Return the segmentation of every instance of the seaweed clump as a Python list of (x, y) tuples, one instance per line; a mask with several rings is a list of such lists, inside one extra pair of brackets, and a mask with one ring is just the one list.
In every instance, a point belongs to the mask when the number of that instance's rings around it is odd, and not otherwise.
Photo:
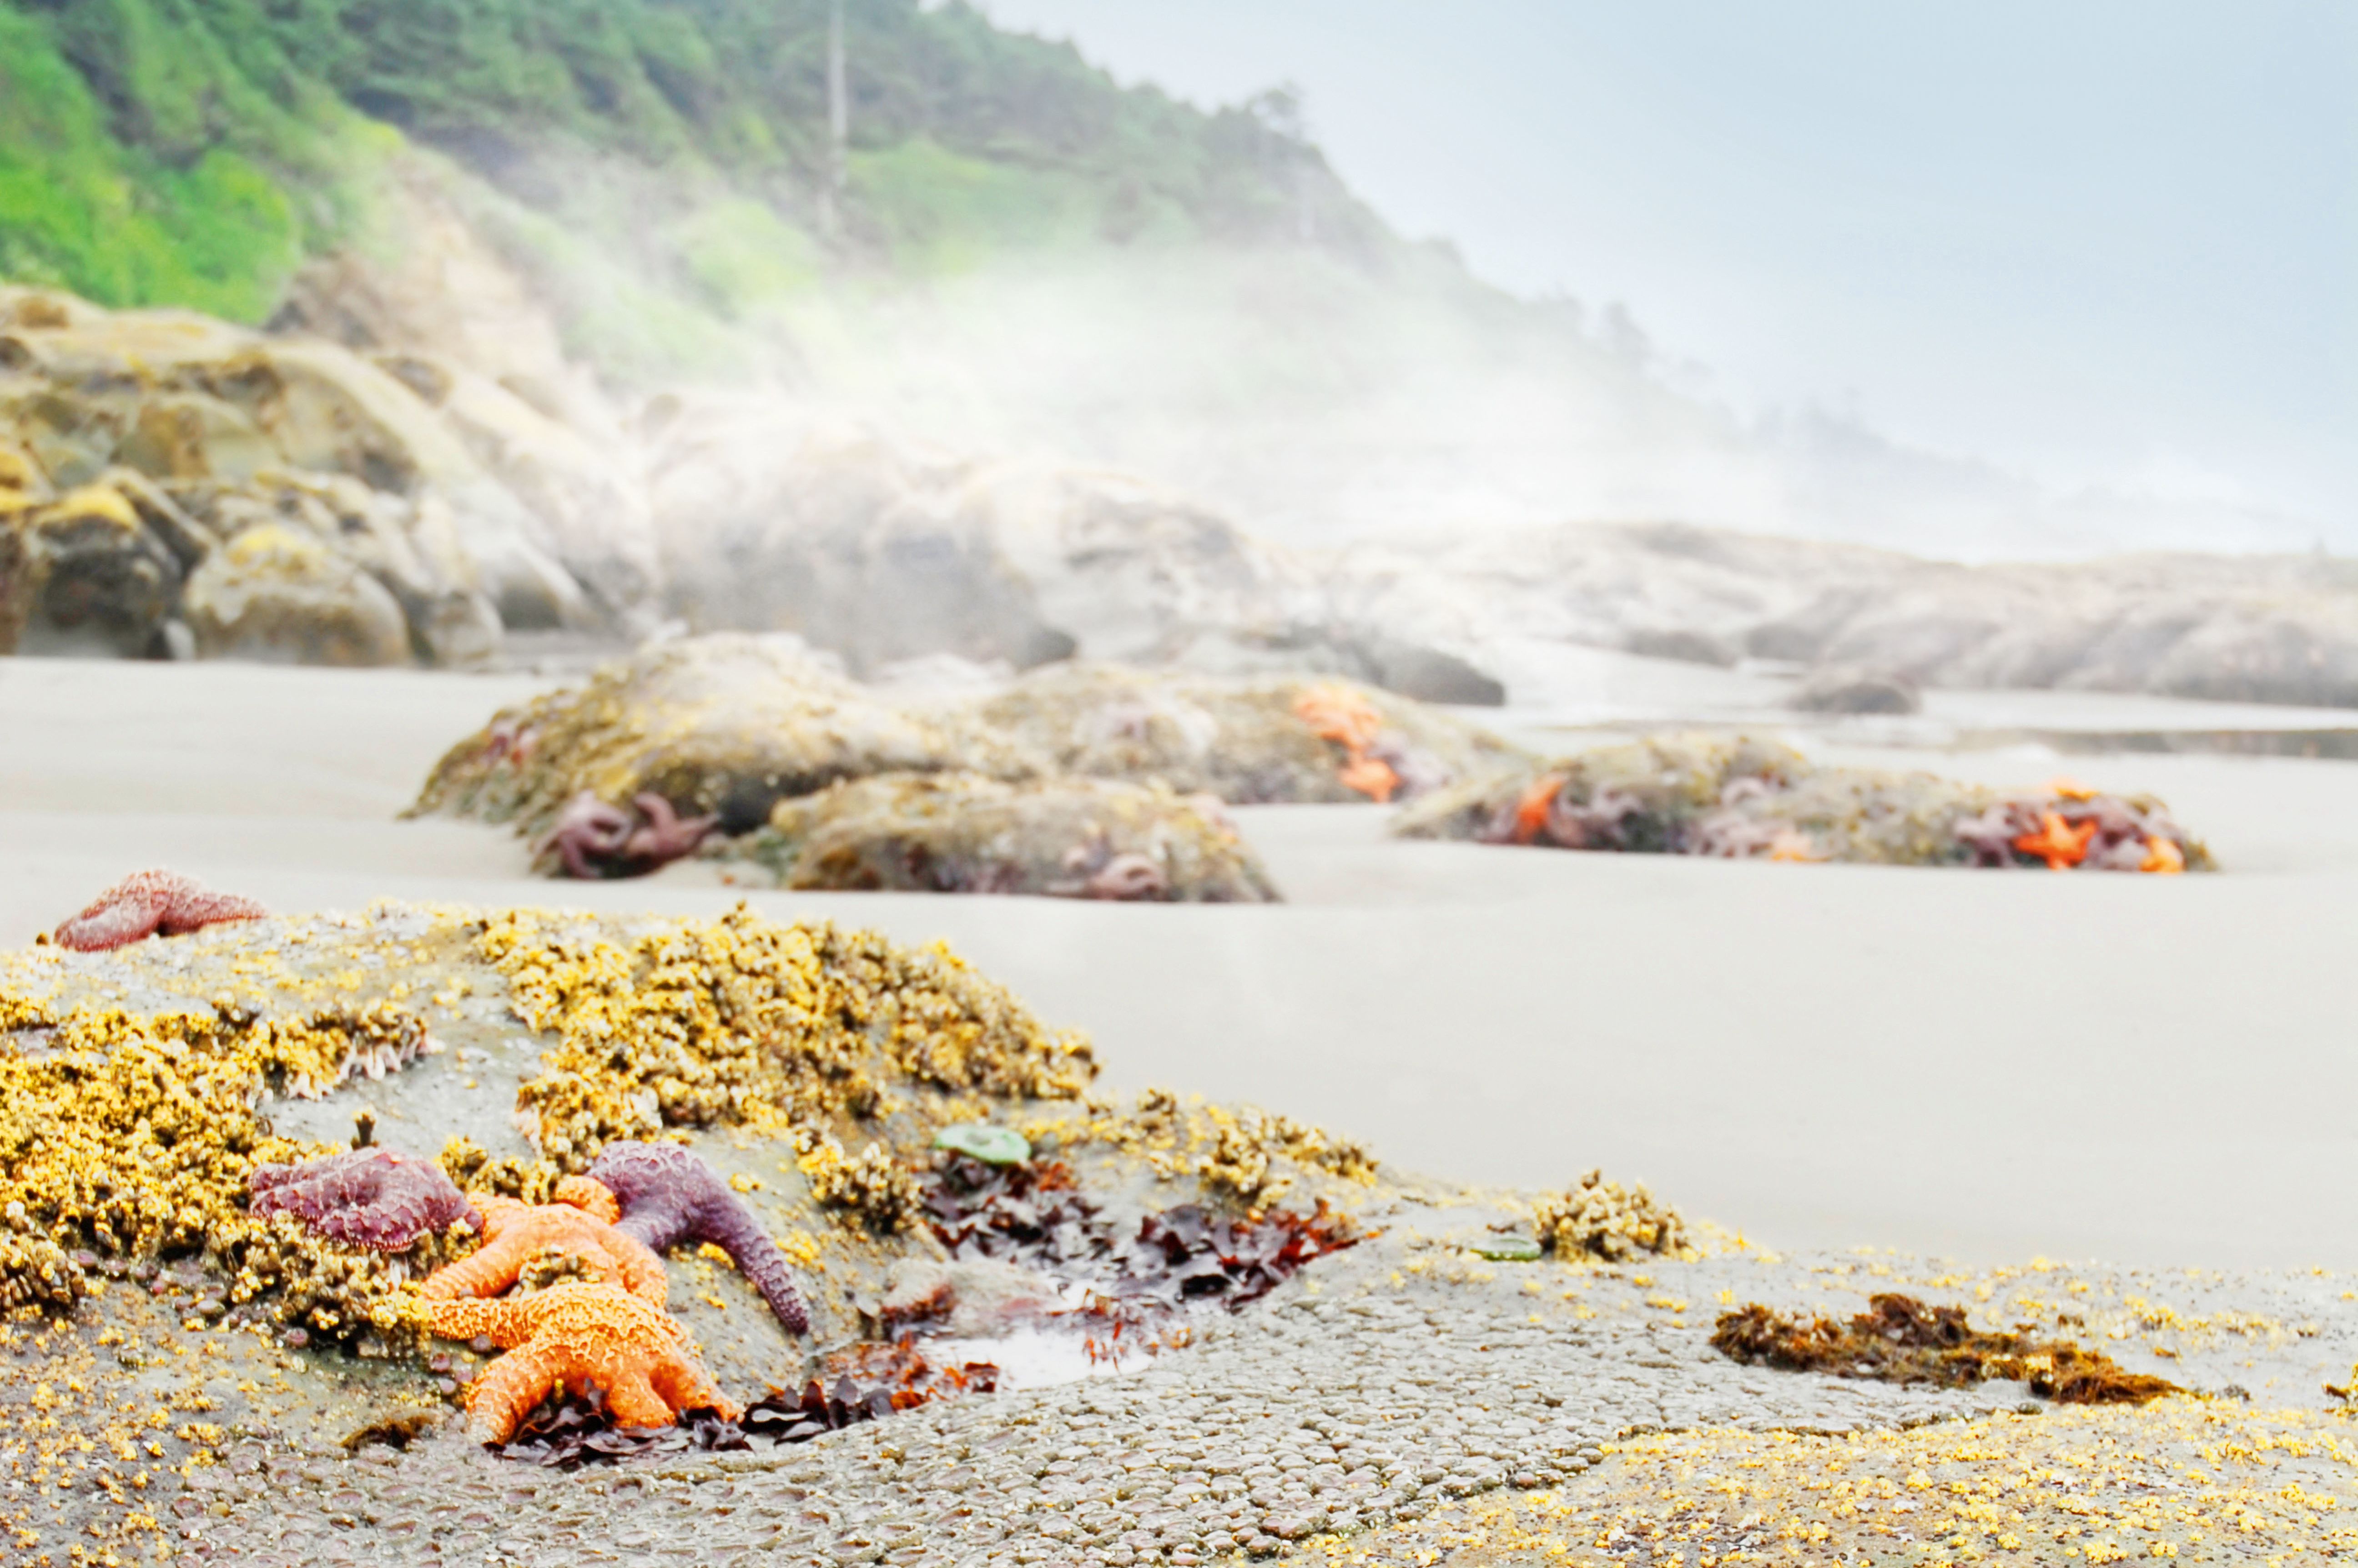
[(1048, 1032), (1008, 993), (941, 948), (913, 950), (827, 924), (771, 923), (741, 905), (715, 922), (667, 921), (627, 942), (578, 934), (578, 928), (521, 911), (486, 921), (477, 948), (511, 983), (514, 1011), (529, 1026), (558, 1035), (537, 1075), (519, 1087), (518, 1119), (549, 1162), (577, 1174), (611, 1141), (646, 1139), (676, 1125), (818, 1126), (836, 1117), (875, 1118), (892, 1109), (895, 1090), (910, 1087), (1024, 1098), (1073, 1098), (1097, 1071), (1085, 1038)]
[(1231, 1311), (1262, 1298), (1311, 1260), (1367, 1238), (1322, 1201), (1308, 1214), (1279, 1209), (1225, 1216), (1201, 1205), (1185, 1205), (1143, 1216), (1129, 1235), (1079, 1190), (1069, 1168), (1057, 1161), (993, 1167), (964, 1155), (944, 1154), (925, 1186), (925, 1213), (935, 1235), (952, 1256), (1010, 1261), (1099, 1287), (1094, 1312), (1120, 1322), (1138, 1317), (1142, 1309), (1173, 1310), (1197, 1299), (1215, 1295)]
[(1712, 1340), (1713, 1346), (1738, 1362), (1845, 1377), (1956, 1388), (1991, 1379), (2022, 1380), (2040, 1398), (2071, 1404), (2143, 1403), (2183, 1390), (2161, 1378), (2128, 1371), (2104, 1354), (2065, 1341), (2036, 1341), (2020, 1335), (1974, 1331), (1960, 1305), (1931, 1306), (1901, 1293), (1871, 1296), (1868, 1309), (1843, 1324), (1825, 1317), (1784, 1316), (1756, 1302), (1719, 1316)]
[(1657, 1201), (1643, 1183), (1627, 1187), (1603, 1178), (1600, 1170), (1591, 1170), (1565, 1195), (1542, 1199), (1535, 1213), (1536, 1240), (1563, 1261), (1622, 1262), (1642, 1256), (1694, 1257), (1679, 1213)]
[(47, 1017), (36, 1049), (29, 1036), (0, 1047), (0, 1207), (22, 1231), (49, 1240), (0, 1242), (19, 1262), (2, 1266), (10, 1290), (52, 1310), (70, 1307), (82, 1250), (107, 1269), (195, 1258), (226, 1279), (224, 1313), (273, 1302), (278, 1322), (346, 1344), (406, 1331), (398, 1292), (406, 1278), (462, 1241), (431, 1235), (402, 1253), (356, 1252), (310, 1234), (297, 1219), (256, 1217), (246, 1206), (254, 1169), (331, 1152), (272, 1136), (259, 1108), (276, 1094), (316, 1095), (358, 1071), (379, 1072), (433, 1048), (418, 1019), (394, 1007), (268, 1021), (227, 1006), (141, 1019), (116, 1008), (80, 1007), (53, 1018), (17, 998), (0, 998), (0, 1015), (30, 1022)]

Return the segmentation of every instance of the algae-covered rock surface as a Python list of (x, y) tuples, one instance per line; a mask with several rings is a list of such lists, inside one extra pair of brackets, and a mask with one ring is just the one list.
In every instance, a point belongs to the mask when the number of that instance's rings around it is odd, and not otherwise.
[(816, 795), (779, 802), (765, 830), (728, 844), (722, 853), (761, 865), (784, 888), (1012, 893), (1141, 902), (1263, 903), (1278, 896), (1265, 870), (1215, 797), (1177, 795), (1165, 786), (1075, 777), (1007, 783), (967, 773), (884, 775), (837, 784)]
[(601, 666), (584, 681), (504, 710), (444, 754), (410, 810), (505, 821), (538, 840), (541, 869), (580, 876), (638, 875), (697, 849), (764, 865), (786, 885), (1230, 902), (1271, 897), (1269, 881), (1218, 810), (1223, 803), (1386, 801), (1411, 798), (1521, 757), (1513, 747), (1447, 711), (1334, 678), (1180, 676), (1105, 665), (1056, 665), (994, 688), (950, 694), (856, 683), (794, 636), (721, 633), (655, 643)]
[[(1168, 1562), (1304, 1552), (1422, 1563), (1467, 1542), (1549, 1541), (1612, 1561), (1628, 1541), (1740, 1549), (1810, 1523), (1821, 1476), (1844, 1480), (1843, 1539), (1909, 1562), (1909, 1542), (2000, 1552), (2022, 1519), (1953, 1500), (1999, 1497), (2054, 1543), (2235, 1543), (2281, 1554), (2331, 1546), (2353, 1453), (2320, 1392), (2358, 1356), (2358, 1307), (2331, 1275), (1968, 1267), (1879, 1252), (1789, 1259), (1594, 1173), (1556, 1194), (1468, 1188), (1393, 1169), (1348, 1138), (1274, 1113), (1154, 1091), (1120, 1100), (1096, 1092), (1094, 1051), (947, 953), (739, 911), (712, 921), (381, 904), (362, 913), (247, 920), (92, 955), (43, 946), (0, 955), (0, 1517), (16, 1562), (376, 1563)], [(645, 1197), (611, 1161), (647, 1142), (678, 1144), (699, 1194), (751, 1218), (708, 1246), (680, 1227), (630, 1311), (710, 1380), (669, 1387), (674, 1423), (623, 1430), (559, 1374), (579, 1346), (560, 1334), (450, 1338), (437, 1328), (626, 1296), (599, 1275), (608, 1223)], [(1923, 1299), (1923, 1320), (2080, 1346), (2174, 1393), (2079, 1414), (1996, 1372), (1914, 1381), (1751, 1365), (1713, 1346), (1730, 1316), (1847, 1313), (1898, 1291)], [(588, 1250), (486, 1246), (464, 1217), (395, 1253), (353, 1246), (313, 1227), (318, 1208), (379, 1191), (299, 1171), (394, 1170), (432, 1161), (487, 1214), (534, 1215)], [(757, 1241), (784, 1259), (809, 1319), (797, 1336), (737, 1263)], [(1654, 1493), (1727, 1472), (1744, 1487), (1662, 1513)], [(487, 1448), (481, 1422), (520, 1387), (542, 1398)], [(2039, 1489), (2026, 1465), (2065, 1466), (2093, 1457), (2081, 1492)], [(312, 1166), (358, 1142), (384, 1156)], [(2188, 1506), (2145, 1506), (2165, 1481)]]
[(1920, 773), (1821, 766), (1779, 741), (1674, 732), (1495, 772), (1436, 793), (1403, 809), (1392, 827), (1399, 836), (1577, 849), (1796, 861), (2103, 870), (2166, 873), (2213, 869), (2210, 852), (2152, 796), (2107, 795), (2061, 778), (2033, 790), (2004, 791)]
[[(1065, 773), (1138, 782), (1160, 780), (1177, 791), (1207, 793), (1235, 805), (1409, 798), (1520, 758), (1518, 750), (1455, 713), (1355, 683), (1326, 676), (1277, 676), (1220, 677), (1176, 675), (1104, 664), (1044, 667), (974, 706), (971, 719), (992, 736), (1003, 736)], [(1349, 772), (1354, 761), (1377, 763), (1375, 777)]]

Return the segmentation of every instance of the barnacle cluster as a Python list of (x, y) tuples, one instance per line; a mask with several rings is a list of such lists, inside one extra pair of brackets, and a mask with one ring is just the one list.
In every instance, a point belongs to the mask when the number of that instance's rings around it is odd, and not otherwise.
[[(406, 1254), (349, 1253), (289, 1219), (256, 1218), (244, 1206), (254, 1167), (326, 1152), (272, 1136), (258, 1108), (276, 1094), (315, 1094), (357, 1071), (378, 1070), (430, 1048), (417, 1019), (393, 1007), (268, 1020), (229, 1006), (139, 1018), (117, 1009), (82, 1005), (51, 1019), (39, 1041), (0, 1049), (0, 1204), (32, 1234), (114, 1260), (197, 1256), (228, 1280), (227, 1301), (237, 1307), (274, 1296), (281, 1322), (351, 1340), (396, 1316), (388, 1304), (410, 1269), (429, 1266), (449, 1243), (429, 1236)], [(51, 1016), (22, 998), (0, 996), (0, 1015), (29, 1020)]]
[(896, 1087), (1050, 1099), (1077, 1096), (1097, 1070), (1086, 1040), (1044, 1030), (1015, 1000), (943, 949), (904, 950), (872, 934), (768, 921), (742, 906), (713, 922), (667, 921), (623, 943), (530, 912), (489, 920), (477, 942), (481, 956), (509, 978), (515, 1011), (531, 1026), (557, 1035), (540, 1073), (519, 1087), (518, 1119), (546, 1157), (566, 1171), (583, 1171), (609, 1141), (646, 1138), (668, 1126), (751, 1123), (780, 1126), (881, 1114)]
[(1673, 1210), (1660, 1204), (1643, 1184), (1628, 1186), (1604, 1179), (1599, 1170), (1591, 1170), (1567, 1194), (1542, 1199), (1535, 1211), (1535, 1238), (1562, 1260), (1620, 1262), (1642, 1256), (1693, 1257), (1696, 1251), (1688, 1241), (1682, 1218)]
[(844, 1210), (874, 1233), (890, 1235), (914, 1227), (922, 1217), (924, 1192), (918, 1178), (882, 1142), (871, 1141), (858, 1156), (849, 1156), (831, 1136), (806, 1131), (798, 1139), (798, 1166), (809, 1182), (813, 1196), (825, 1206)]
[(81, 1263), (55, 1242), (37, 1237), (0, 1235), (0, 1315), (28, 1308), (45, 1312), (68, 1312), (89, 1292), (89, 1282)]
[(1192, 1175), (1210, 1189), (1249, 1207), (1261, 1207), (1282, 1195), (1293, 1183), (1273, 1162), (1281, 1159), (1362, 1184), (1375, 1181), (1377, 1161), (1366, 1146), (1317, 1127), (1255, 1108), (1183, 1102), (1168, 1089), (1150, 1088), (1141, 1092), (1131, 1111), (1125, 1114), (1105, 1106), (1080, 1134), (1145, 1160), (1163, 1178)]
[(437, 1162), (458, 1187), (468, 1193), (482, 1192), (517, 1199), (528, 1205), (542, 1205), (556, 1201), (556, 1190), (565, 1173), (547, 1159), (527, 1160), (513, 1156), (495, 1158), (471, 1139), (458, 1137), (448, 1141)]

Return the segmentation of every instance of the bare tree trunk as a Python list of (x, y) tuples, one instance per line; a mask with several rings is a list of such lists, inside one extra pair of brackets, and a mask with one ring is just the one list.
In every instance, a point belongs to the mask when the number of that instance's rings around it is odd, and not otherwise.
[(840, 232), (841, 206), (848, 181), (849, 108), (844, 36), (844, 0), (830, 0), (827, 66), (828, 124), (827, 158), (820, 202), (821, 230), (831, 238)]

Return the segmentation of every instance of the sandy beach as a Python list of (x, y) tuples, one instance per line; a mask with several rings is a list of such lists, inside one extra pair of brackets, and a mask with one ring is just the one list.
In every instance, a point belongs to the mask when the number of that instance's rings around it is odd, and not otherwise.
[[(822, 915), (911, 941), (946, 940), (1056, 1022), (1090, 1032), (1114, 1088), (1163, 1085), (1284, 1110), (1362, 1137), (1396, 1165), (1475, 1181), (1556, 1185), (1596, 1164), (1775, 1247), (1891, 1246), (1983, 1261), (2044, 1256), (2124, 1263), (2289, 1268), (2341, 1263), (2358, 1220), (2358, 1138), (2345, 1125), (2358, 1071), (2348, 1047), (2358, 983), (2346, 955), (2358, 922), (2358, 768), (2344, 762), (2180, 755), (2060, 758), (2035, 747), (1954, 753), (1830, 748), (1828, 757), (2028, 784), (2065, 771), (2104, 787), (2158, 792), (2221, 858), (2224, 875), (2169, 880), (1745, 864), (1390, 842), (1375, 808), (1263, 807), (1238, 813), (1290, 902), (1262, 908), (1090, 905), (1047, 900), (743, 892), (696, 863), (637, 882), (549, 883), (527, 877), (522, 846), (497, 828), (395, 819), (438, 754), (535, 678), (17, 660), (0, 664), (0, 934), (27, 941), (130, 870), (163, 863), (288, 910), (362, 906), (378, 897), (710, 914), (744, 896), (773, 915)], [(2109, 698), (2073, 697), (2077, 718), (2103, 719)], [(2171, 704), (2175, 723), (2199, 726), (2199, 705)]]

